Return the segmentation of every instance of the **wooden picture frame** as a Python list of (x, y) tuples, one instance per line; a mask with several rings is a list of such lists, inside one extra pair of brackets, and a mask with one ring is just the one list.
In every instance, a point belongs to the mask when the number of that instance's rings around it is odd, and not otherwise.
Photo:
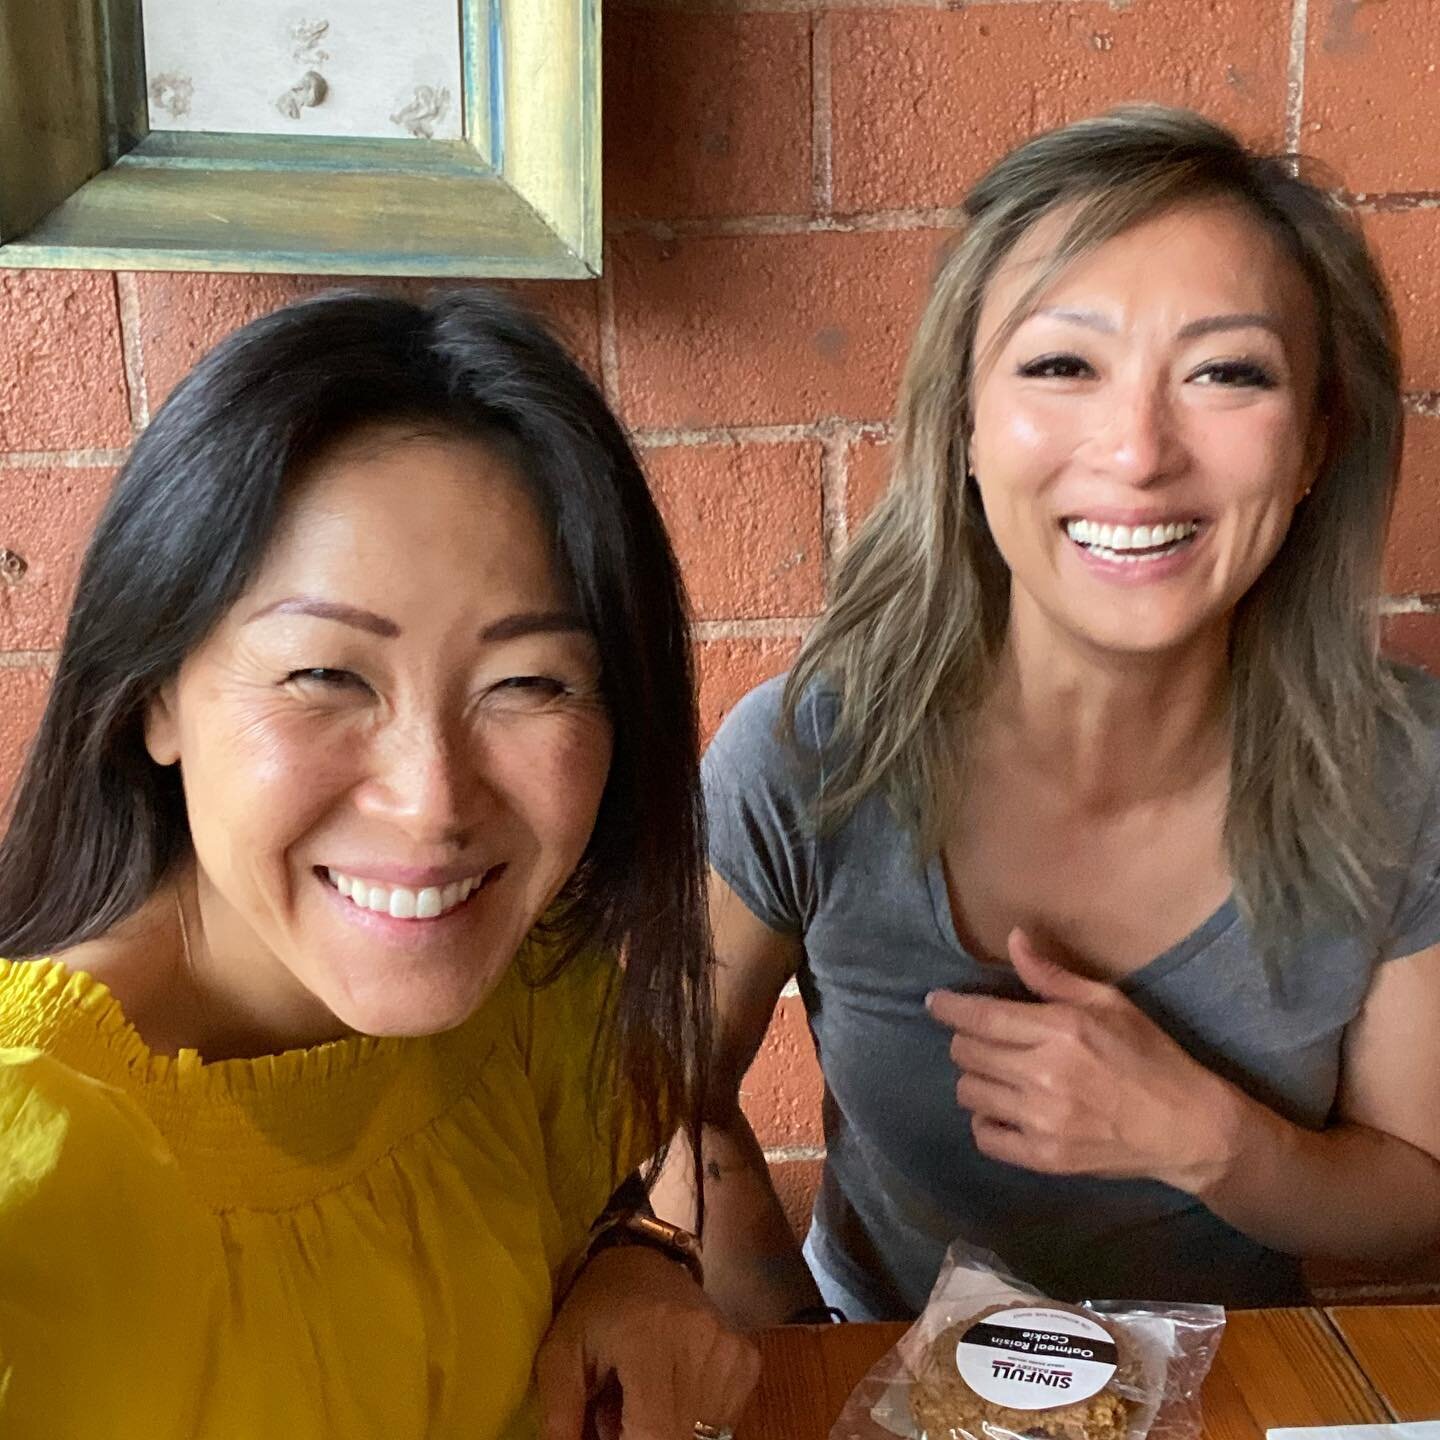
[(599, 0), (461, 0), (464, 140), (370, 139), (150, 131), (139, 0), (0, 0), (0, 267), (84, 268), (475, 277), (593, 277), (601, 268)]

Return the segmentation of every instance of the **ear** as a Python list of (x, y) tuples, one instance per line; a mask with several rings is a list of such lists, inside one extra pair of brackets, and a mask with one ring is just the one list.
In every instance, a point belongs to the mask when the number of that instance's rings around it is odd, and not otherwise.
[(172, 679), (156, 691), (146, 704), (143, 723), (144, 740), (147, 751), (156, 765), (167, 766), (177, 764), (180, 758), (178, 712), (176, 704), (176, 682)]

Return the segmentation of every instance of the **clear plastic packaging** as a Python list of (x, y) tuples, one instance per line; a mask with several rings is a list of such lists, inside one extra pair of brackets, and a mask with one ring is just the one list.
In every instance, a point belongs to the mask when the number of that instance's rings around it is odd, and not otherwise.
[(924, 1311), (906, 1334), (859, 1384), (830, 1432), (830, 1440), (1124, 1440), (1198, 1440), (1201, 1430), (1200, 1390), (1224, 1330), (1224, 1309), (1215, 1305), (1090, 1301), (1080, 1306), (1055, 1303), (1005, 1274), (995, 1258), (959, 1244), (951, 1247)]

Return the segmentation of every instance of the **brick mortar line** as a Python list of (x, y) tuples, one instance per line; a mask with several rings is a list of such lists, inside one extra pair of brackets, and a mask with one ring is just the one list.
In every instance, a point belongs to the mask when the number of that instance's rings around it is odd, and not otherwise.
[[(607, 236), (644, 235), (663, 244), (684, 239), (779, 237), (818, 234), (852, 234), (925, 230), (956, 230), (964, 224), (963, 210), (958, 206), (899, 210), (863, 211), (822, 214), (774, 214), (735, 216), (650, 218), (616, 217), (607, 221)], [(1393, 213), (1421, 209), (1440, 209), (1440, 191), (1410, 192), (1349, 192), (1337, 190), (1334, 197), (1348, 208), (1365, 213)], [(1032, 3), (1032, 0), (1006, 0), (1006, 3)]]
[(811, 20), (811, 79), (812, 205), (817, 214), (830, 217), (833, 210), (833, 167), (830, 16), (817, 12)]
[(953, 230), (963, 222), (963, 213), (959, 206), (924, 209), (862, 212), (848, 214), (804, 215), (777, 214), (727, 217), (682, 217), (665, 220), (618, 218), (608, 222), (607, 230), (610, 235), (642, 234), (665, 244), (679, 238), (735, 238), (836, 233), (866, 233), (915, 230)]
[(1353, 192), (1339, 190), (1333, 192), (1343, 205), (1360, 213), (1403, 213), (1416, 210), (1429, 210), (1440, 209), (1440, 191)]
[(822, 447), (820, 485), (822, 546), (822, 581), (824, 594), (830, 597), (836, 561), (848, 542), (848, 503), (849, 475), (848, 452), (851, 443), (848, 439), (832, 436), (825, 439)]
[(1440, 593), (1432, 592), (1416, 592), (1411, 594), (1381, 597), (1377, 607), (1381, 617), (1418, 614), (1425, 615), (1440, 613)]
[[(730, 618), (701, 620), (691, 625), (694, 639), (701, 642), (726, 639), (802, 638), (815, 623), (817, 616), (787, 616), (781, 617)], [(1377, 609), (1381, 617), (1409, 615), (1440, 615), (1440, 592), (1419, 592), (1405, 595), (1388, 595), (1380, 598)]]
[(1292, 153), (1298, 152), (1301, 144), (1304, 104), (1306, 52), (1308, 37), (1308, 0), (1293, 0), (1291, 19), (1287, 73), (1285, 148)]
[(824, 1160), (826, 1153), (825, 1146), (785, 1146), (768, 1148), (763, 1151), (767, 1164), (779, 1164), (806, 1161)]
[(632, 442), (643, 449), (724, 444), (778, 444), (835, 440), (849, 442), (868, 437), (891, 438), (894, 426), (888, 421), (854, 421), (831, 418), (811, 422), (783, 425), (721, 426), (688, 429), (682, 428), (636, 429), (631, 434)]
[(57, 468), (62, 469), (111, 468), (122, 464), (127, 452), (123, 449), (90, 449), (82, 450), (0, 452), (0, 468), (25, 469)]
[(150, 406), (141, 335), (140, 307), (137, 278), (132, 272), (116, 272), (115, 279), (119, 315), (122, 356), (126, 378), (132, 426), (138, 432), (149, 424)]
[(596, 287), (597, 323), (599, 332), (599, 358), (602, 391), (612, 409), (620, 409), (620, 371), (618, 330), (615, 305), (613, 267), (613, 257), (607, 253), (604, 257), (603, 271)]
[(781, 639), (802, 638), (815, 623), (815, 616), (769, 618), (700, 620), (693, 623), (691, 632), (697, 642), (732, 639)]
[(34, 651), (0, 651), (0, 669), (52, 669), (58, 661), (59, 652), (50, 650), (36, 650)]

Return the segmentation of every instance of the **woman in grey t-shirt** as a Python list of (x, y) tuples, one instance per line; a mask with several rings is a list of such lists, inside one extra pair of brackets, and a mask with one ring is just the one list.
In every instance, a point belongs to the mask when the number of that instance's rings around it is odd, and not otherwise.
[(964, 1237), (1052, 1295), (1279, 1303), (1302, 1298), (1298, 1256), (1390, 1261), (1440, 1245), (1440, 830), (1432, 688), (1377, 658), (1374, 605), (1402, 423), (1393, 313), (1358, 230), (1323, 193), (1194, 114), (1141, 106), (1041, 135), (999, 163), (967, 198), (965, 231), (938, 278), (903, 382), (891, 489), (842, 556), (832, 601), (787, 680), (760, 687), (731, 714), (706, 760), (722, 1031), (706, 1146), (709, 1263), (715, 1295), (746, 1321), (775, 1321), (819, 1298), (790, 1240), (736, 1097), (782, 986), (797, 978), (825, 1076), (826, 1168), (805, 1256), (821, 1296), (859, 1318), (911, 1315), (923, 1302), (949, 1240)]

